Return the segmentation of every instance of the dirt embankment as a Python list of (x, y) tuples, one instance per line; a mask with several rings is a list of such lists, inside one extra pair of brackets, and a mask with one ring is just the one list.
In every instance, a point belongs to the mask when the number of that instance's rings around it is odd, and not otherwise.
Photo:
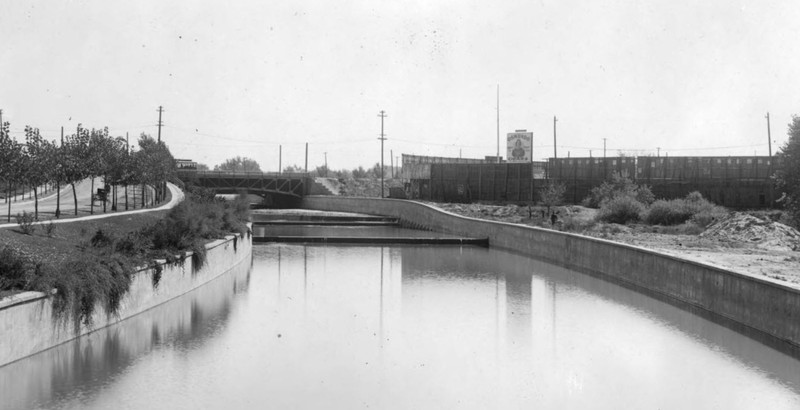
[(510, 205), (429, 203), (450, 212), (471, 217), (562, 230), (634, 245), (655, 250), (683, 258), (717, 266), (724, 269), (800, 288), (800, 232), (788, 226), (766, 218), (743, 213), (732, 213), (703, 230), (699, 228), (694, 229), (640, 225), (625, 225), (598, 223), (594, 222), (596, 210), (577, 206), (557, 207), (557, 223), (553, 226), (545, 208)]

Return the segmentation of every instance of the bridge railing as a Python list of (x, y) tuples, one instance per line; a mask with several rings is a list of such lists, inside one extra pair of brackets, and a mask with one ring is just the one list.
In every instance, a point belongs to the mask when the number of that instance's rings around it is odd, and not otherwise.
[(283, 173), (273, 172), (269, 173), (261, 172), (240, 172), (218, 171), (197, 171), (196, 175), (199, 177), (213, 177), (215, 176), (225, 178), (282, 178), (291, 179), (306, 178), (311, 175), (308, 173)]

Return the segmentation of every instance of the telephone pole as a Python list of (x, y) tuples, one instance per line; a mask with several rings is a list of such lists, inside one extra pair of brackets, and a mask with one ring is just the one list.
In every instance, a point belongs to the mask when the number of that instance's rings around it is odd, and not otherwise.
[[(56, 219), (60, 218), (60, 182), (61, 181), (57, 180), (56, 188), (57, 204), (55, 214)], [(62, 126), (61, 128), (60, 147), (59, 153), (63, 152), (64, 136), (64, 127)], [(63, 158), (60, 154), (59, 157), (59, 162), (58, 166), (59, 168), (63, 167)]]
[(769, 112), (767, 112), (766, 117), (767, 122), (768, 142), (768, 151), (770, 159), (772, 157), (771, 144), (771, 138), (770, 121), (770, 117)]
[(308, 171), (308, 144), (306, 141), (305, 146), (305, 172), (307, 175)]
[(162, 119), (163, 107), (161, 106), (159, 106), (158, 111), (159, 115), (158, 126), (158, 142), (161, 142), (161, 129), (163, 124)]
[(328, 169), (327, 156), (327, 152), (324, 152), (325, 164), (325, 176), (327, 179), (328, 175)]
[(555, 115), (553, 118), (553, 130), (554, 150), (554, 158), (557, 158), (557, 141), (556, 134), (557, 136), (556, 129), (557, 118)]
[(606, 156), (606, 142), (607, 138), (603, 138), (604, 144), (603, 153), (603, 157), (605, 160)]
[(497, 113), (497, 153), (496, 160), (498, 164), (501, 162), (500, 159), (499, 151), (500, 141), (500, 118), (499, 97), (499, 83), (497, 86), (497, 100), (496, 98), (497, 103), (496, 107)]
[(387, 116), (383, 110), (381, 110), (379, 116), (381, 119), (381, 132), (379, 140), (381, 140), (381, 167), (380, 171), (381, 177), (381, 198), (384, 198), (384, 142), (386, 139), (384, 132), (384, 120)]
[(282, 174), (282, 145), (279, 145), (279, 165), (278, 174)]

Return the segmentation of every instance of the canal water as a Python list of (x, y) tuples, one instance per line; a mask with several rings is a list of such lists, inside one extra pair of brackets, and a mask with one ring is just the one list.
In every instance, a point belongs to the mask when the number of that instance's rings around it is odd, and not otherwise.
[(252, 263), (160, 307), (86, 337), (0, 368), (0, 408), (93, 409), (386, 408), (390, 409), (511, 408), (649, 408), (800, 409), (800, 361), (731, 330), (656, 299), (601, 280), (504, 251), (464, 246), (340, 246), (272, 244), (254, 246)]

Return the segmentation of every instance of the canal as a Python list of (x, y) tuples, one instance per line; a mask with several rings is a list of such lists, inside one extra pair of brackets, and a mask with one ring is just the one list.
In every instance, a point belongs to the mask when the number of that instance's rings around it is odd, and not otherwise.
[(379, 246), (267, 244), (254, 246), (252, 266), (243, 266), (199, 289), (117, 325), (0, 368), (0, 408), (78, 409), (313, 408), (655, 408), (800, 409), (800, 361), (725, 327), (651, 297), (599, 279), (500, 250), (469, 246)]

